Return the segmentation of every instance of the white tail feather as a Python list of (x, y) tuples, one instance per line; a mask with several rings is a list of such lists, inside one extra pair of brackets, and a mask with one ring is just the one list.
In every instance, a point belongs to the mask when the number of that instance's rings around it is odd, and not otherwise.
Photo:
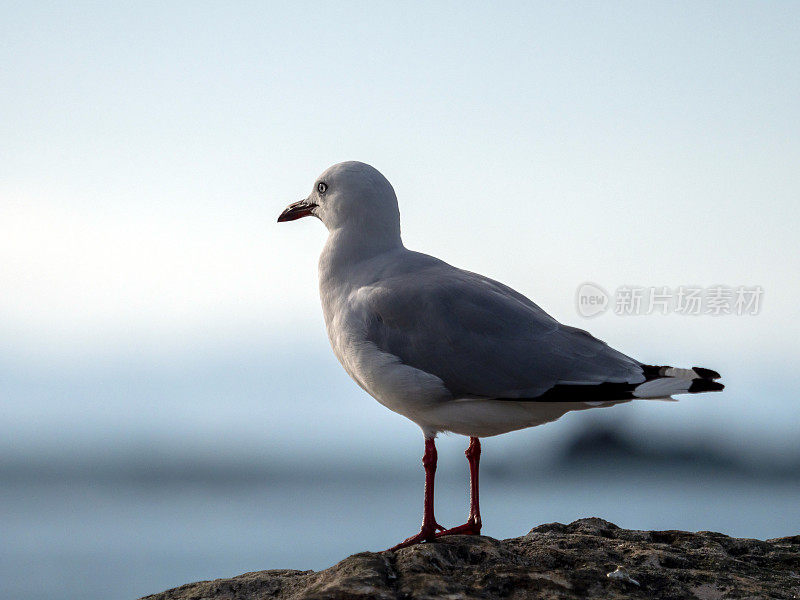
[(644, 383), (636, 387), (633, 392), (634, 396), (638, 398), (660, 398), (667, 397), (673, 394), (687, 393), (692, 382), (692, 380), (668, 377), (655, 379)]
[(688, 369), (669, 367), (663, 370), (663, 376), (643, 383), (635, 388), (633, 392), (634, 396), (638, 398), (667, 398), (673, 394), (679, 394), (688, 393), (694, 379), (700, 378), (700, 375), (692, 369)]

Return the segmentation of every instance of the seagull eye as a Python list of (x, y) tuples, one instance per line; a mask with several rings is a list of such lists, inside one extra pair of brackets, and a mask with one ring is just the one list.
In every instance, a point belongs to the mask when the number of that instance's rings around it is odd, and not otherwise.
[(317, 186), (317, 189), (319, 193), (325, 193), (328, 188), (327, 184), (323, 182), (319, 182)]

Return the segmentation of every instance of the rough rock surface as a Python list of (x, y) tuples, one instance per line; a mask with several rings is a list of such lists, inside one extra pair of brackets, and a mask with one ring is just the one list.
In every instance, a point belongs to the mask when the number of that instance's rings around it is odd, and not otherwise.
[(738, 539), (714, 532), (654, 531), (628, 531), (604, 520), (589, 517), (566, 525), (556, 523), (538, 526), (522, 537), (505, 540), (473, 536), (448, 536), (437, 541), (390, 552), (356, 554), (323, 571), (270, 570), (245, 574), (233, 578), (189, 584), (145, 598), (149, 600), (259, 600), (268, 598), (291, 599), (540, 599), (608, 599), (625, 598), (714, 600), (732, 598), (800, 598), (800, 535), (770, 540)]

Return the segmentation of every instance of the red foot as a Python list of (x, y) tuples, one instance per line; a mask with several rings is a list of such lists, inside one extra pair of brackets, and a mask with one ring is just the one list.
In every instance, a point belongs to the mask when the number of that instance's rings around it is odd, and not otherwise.
[(437, 523), (434, 526), (429, 528), (423, 527), (419, 533), (388, 549), (387, 551), (394, 551), (413, 545), (427, 541), (433, 541), (440, 533), (436, 534), (436, 530), (441, 530), (441, 532), (448, 531)]
[(448, 535), (480, 535), (481, 523), (470, 519), (467, 523), (453, 528), (441, 531), (435, 534), (436, 538)]

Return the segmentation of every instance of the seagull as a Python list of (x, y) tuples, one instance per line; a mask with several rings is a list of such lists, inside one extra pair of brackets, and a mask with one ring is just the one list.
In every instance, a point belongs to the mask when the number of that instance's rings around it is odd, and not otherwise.
[[(286, 207), (277, 219), (282, 223), (313, 215), (329, 230), (319, 261), (319, 287), (327, 333), (335, 356), (354, 381), (381, 404), (419, 425), (424, 437), (423, 465), (425, 474), (423, 517), (420, 531), (390, 549), (394, 550), (452, 534), (479, 535), (482, 527), (479, 505), (479, 481), (480, 439), (555, 421), (568, 412), (615, 405), (638, 399), (671, 400), (674, 394), (720, 391), (719, 373), (702, 367), (682, 368), (644, 364), (614, 349), (584, 330), (561, 324), (524, 295), (490, 278), (451, 266), (437, 258), (405, 248), (401, 239), (399, 205), (392, 185), (378, 170), (363, 162), (351, 161), (330, 166), (315, 182), (310, 196)], [(438, 432), (450, 432), (470, 437), (465, 453), (470, 469), (470, 507), (467, 523), (447, 529), (437, 523), (434, 513), (434, 484), (437, 459), (435, 439)]]

